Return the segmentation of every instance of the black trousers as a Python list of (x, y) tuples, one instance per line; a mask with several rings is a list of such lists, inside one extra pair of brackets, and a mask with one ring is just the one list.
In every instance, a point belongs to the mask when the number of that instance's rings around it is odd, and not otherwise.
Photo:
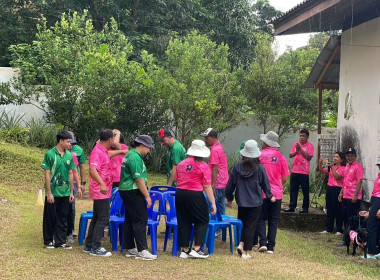
[(148, 249), (146, 235), (146, 230), (148, 218), (147, 205), (145, 198), (142, 194), (141, 191), (137, 189), (138, 190), (123, 191), (119, 190), (120, 195), (124, 203), (125, 207), (125, 220), (123, 228), (123, 243), (124, 249), (132, 249), (137, 247), (137, 250), (140, 252)]
[(178, 227), (178, 231), (179, 247), (189, 247), (192, 227), (194, 223), (194, 244), (197, 246), (203, 246), (205, 239), (207, 231), (209, 220), (209, 208), (208, 203), (205, 198), (203, 192), (179, 189), (177, 189), (176, 192), (175, 202), (176, 208)]
[(244, 245), (243, 250), (247, 251), (251, 251), (253, 246), (254, 237), (258, 220), (261, 212), (262, 206), (258, 206), (260, 207), (238, 207), (238, 219), (242, 219), (243, 226), (241, 236), (241, 242), (244, 242)]
[(351, 199), (343, 199), (342, 206), (342, 212), (343, 222), (346, 230), (347, 228), (347, 224), (348, 218), (354, 216), (358, 216), (359, 211), (361, 202), (361, 200), (357, 200), (357, 202), (353, 204)]
[(52, 242), (54, 236), (55, 243), (55, 247), (59, 247), (66, 242), (67, 220), (68, 212), (71, 205), (69, 202), (69, 196), (65, 197), (54, 197), (54, 203), (47, 203), (47, 197), (45, 197), (45, 202), (43, 216), (43, 232), (44, 244), (47, 245)]
[[(260, 239), (260, 246), (268, 246), (268, 249), (273, 249), (275, 245), (278, 223), (280, 219), (281, 210), (281, 206), (282, 200), (276, 200), (273, 204), (268, 198), (264, 199), (264, 200), (259, 219), (257, 224), (256, 231), (257, 234)], [(266, 220), (268, 220), (268, 232), (266, 235)]]
[(342, 188), (342, 187), (329, 186), (327, 187), (326, 196), (327, 217), (325, 230), (328, 232), (333, 232), (334, 226), (334, 220), (336, 224), (336, 231), (339, 232), (343, 233), (343, 228), (342, 207), (342, 203), (338, 201), (338, 197)]
[(98, 250), (101, 246), (101, 241), (103, 237), (105, 227), (108, 225), (110, 216), (110, 204), (109, 199), (103, 199), (99, 200), (93, 200), (93, 217), (90, 224), (87, 237), (85, 242), (86, 246), (94, 250)]
[(380, 198), (372, 196), (371, 199), (371, 206), (367, 223), (368, 241), (368, 253), (374, 255), (380, 253), (380, 221), (376, 216), (376, 214), (380, 208)]
[(297, 202), (299, 190), (300, 185), (303, 193), (303, 200), (302, 209), (306, 211), (308, 211), (309, 205), (310, 205), (309, 194), (309, 175), (304, 174), (292, 173), (290, 179), (290, 200), (289, 209), (293, 209), (294, 210), (297, 206)]

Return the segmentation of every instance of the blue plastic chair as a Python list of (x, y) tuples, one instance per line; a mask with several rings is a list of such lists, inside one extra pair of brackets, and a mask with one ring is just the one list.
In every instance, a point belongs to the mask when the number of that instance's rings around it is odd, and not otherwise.
[[(234, 238), (236, 248), (238, 246), (240, 242), (243, 225), (242, 221), (239, 219), (235, 217), (226, 215), (222, 215), (221, 214), (223, 221), (231, 223), (231, 225), (233, 226), (234, 234)], [(225, 242), (225, 239), (224, 240)]]
[[(154, 191), (159, 192), (163, 194), (164, 192), (171, 191), (176, 191), (176, 188), (171, 186), (159, 185), (155, 185), (157, 186), (152, 186), (150, 189), (150, 191)], [(160, 215), (165, 215), (165, 210), (163, 206), (163, 200), (158, 209), (154, 209), (154, 213), (155, 212), (157, 216)]]
[(85, 238), (88, 224), (88, 221), (93, 218), (93, 211), (91, 210), (86, 213), (82, 213), (80, 218), (79, 225), (78, 240), (79, 246), (82, 246)]
[[(165, 252), (166, 251), (167, 243), (168, 239), (170, 239), (171, 232), (173, 232), (173, 237), (172, 256), (177, 256), (177, 252), (179, 248), (178, 245), (178, 226), (176, 213), (175, 202), (175, 192), (173, 191), (168, 191), (163, 193), (163, 204), (165, 212), (166, 226), (164, 244), (163, 251)], [(169, 210), (167, 207), (167, 201), (169, 204)]]
[(123, 248), (123, 226), (125, 218), (125, 207), (120, 195), (119, 192), (116, 192), (110, 211), (109, 229), (110, 239), (111, 239), (112, 251), (118, 251), (118, 239), (120, 244), (121, 248)]
[(148, 220), (147, 224), (150, 235), (151, 240), (151, 244), (152, 254), (155, 255), (157, 254), (157, 230), (160, 220), (160, 216), (156, 214), (154, 207), (155, 207), (156, 202), (158, 202), (158, 207), (162, 207), (162, 196), (161, 192), (153, 191), (149, 191), (150, 197), (152, 201), (152, 206), (147, 209), (148, 211)]
[[(211, 215), (209, 222), (207, 235), (206, 240), (206, 244), (208, 248), (208, 254), (213, 254), (215, 245), (215, 234), (218, 228), (219, 229), (223, 229), (221, 230), (229, 229), (230, 247), (231, 254), (233, 254), (233, 250), (232, 231), (232, 226), (230, 222), (224, 221), (223, 220), (218, 207), (217, 205), (217, 211), (215, 215), (213, 216)], [(212, 208), (212, 206), (205, 193), (205, 197), (209, 205), (210, 213)]]

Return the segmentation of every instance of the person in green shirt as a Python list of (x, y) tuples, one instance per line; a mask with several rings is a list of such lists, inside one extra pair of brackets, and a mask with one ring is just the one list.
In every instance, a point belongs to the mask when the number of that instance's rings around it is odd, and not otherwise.
[[(43, 217), (43, 233), (44, 245), (49, 249), (59, 248), (66, 249), (72, 249), (72, 247), (66, 245), (67, 219), (68, 213), (74, 198), (73, 192), (74, 188), (73, 181), (73, 170), (75, 167), (72, 155), (68, 150), (71, 144), (71, 135), (66, 131), (62, 131), (57, 134), (57, 145), (46, 153), (41, 167), (44, 169), (45, 181), (45, 192), (46, 194)], [(55, 244), (52, 243), (54, 239)]]
[(144, 156), (149, 153), (151, 148), (153, 148), (153, 141), (151, 137), (147, 135), (139, 135), (130, 145), (133, 149), (130, 150), (123, 160), (121, 168), (121, 174), (119, 188), (119, 193), (125, 205), (125, 220), (123, 230), (123, 245), (126, 252), (126, 257), (133, 257), (137, 259), (154, 260), (158, 257), (152, 254), (147, 250), (146, 229), (148, 218), (148, 213), (147, 208), (151, 207), (152, 202), (147, 187), (147, 171), (143, 159)]
[(160, 129), (158, 137), (159, 142), (161, 142), (163, 146), (168, 147), (169, 151), (168, 150), (167, 165), (167, 185), (170, 186), (176, 187), (177, 183), (175, 180), (176, 172), (176, 168), (179, 163), (183, 160), (187, 158), (186, 155), (186, 151), (180, 142), (174, 138), (170, 130), (164, 129)]

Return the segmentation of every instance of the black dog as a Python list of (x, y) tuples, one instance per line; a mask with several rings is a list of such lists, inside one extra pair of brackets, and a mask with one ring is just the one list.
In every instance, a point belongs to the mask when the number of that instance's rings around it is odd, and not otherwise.
[(356, 216), (348, 218), (347, 227), (345, 232), (344, 241), (347, 247), (347, 254), (349, 254), (349, 251), (350, 243), (353, 242), (353, 251), (352, 255), (355, 256), (356, 252), (356, 249), (359, 245), (359, 247), (363, 248), (364, 254), (364, 258), (367, 258), (367, 230), (364, 228), (359, 228), (359, 227), (361, 223), (361, 217)]

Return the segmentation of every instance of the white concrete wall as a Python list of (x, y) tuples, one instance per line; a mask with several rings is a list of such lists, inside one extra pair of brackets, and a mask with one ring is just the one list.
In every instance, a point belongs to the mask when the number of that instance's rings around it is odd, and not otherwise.
[(379, 171), (375, 164), (380, 153), (380, 18), (377, 18), (342, 33), (341, 59), (340, 72), (340, 89), (338, 119), (338, 134), (339, 140), (338, 145), (343, 148), (347, 148), (352, 145), (358, 150), (358, 160), (364, 165), (365, 175), (364, 185), (365, 195), (364, 199), (368, 201), (372, 191), (374, 181)]
[[(0, 106), (0, 111), (5, 110), (10, 114), (23, 115), (24, 115), (24, 121), (26, 121), (31, 118), (33, 117), (37, 118), (41, 118), (44, 116), (44, 112), (35, 106), (28, 104), (25, 104), (21, 105), (4, 105)], [(12, 80), (13, 77), (17, 77), (19, 73), (19, 70), (8, 67), (0, 67), (0, 83), (6, 83)]]

